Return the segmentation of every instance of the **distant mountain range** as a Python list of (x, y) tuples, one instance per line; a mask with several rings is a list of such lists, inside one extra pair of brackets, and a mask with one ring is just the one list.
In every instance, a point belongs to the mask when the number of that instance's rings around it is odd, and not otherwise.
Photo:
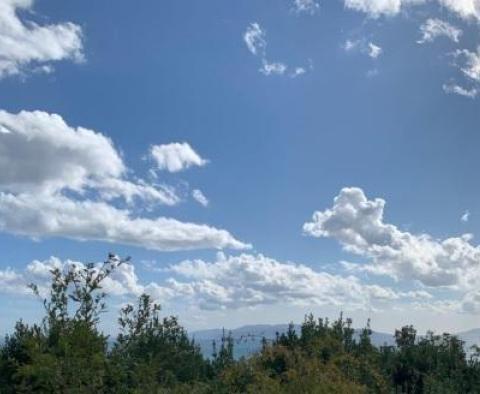
[[(256, 352), (261, 349), (262, 337), (270, 341), (275, 339), (277, 333), (282, 334), (288, 330), (288, 325), (283, 324), (281, 325), (249, 325), (230, 330), (216, 329), (203, 330), (192, 332), (190, 335), (200, 347), (205, 357), (211, 357), (213, 349), (212, 344), (215, 340), (218, 350), (224, 331), (226, 336), (230, 331), (234, 341), (234, 354), (235, 358), (239, 358), (243, 356), (248, 356)], [(455, 334), (465, 342), (465, 349), (468, 351), (474, 344), (480, 344), (480, 328)], [(373, 331), (371, 338), (372, 342), (375, 346), (395, 345), (395, 340), (393, 334)], [(356, 329), (354, 335), (357, 339), (362, 329)], [(300, 334), (300, 325), (295, 325), (296, 332)]]

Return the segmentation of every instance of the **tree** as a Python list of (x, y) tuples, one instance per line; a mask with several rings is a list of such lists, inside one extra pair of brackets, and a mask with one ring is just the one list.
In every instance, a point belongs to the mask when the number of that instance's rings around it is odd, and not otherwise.
[(209, 373), (209, 364), (203, 359), (199, 347), (189, 339), (185, 330), (180, 326), (176, 317), (160, 318), (160, 305), (153, 302), (150, 296), (143, 294), (139, 297), (137, 308), (129, 304), (120, 311), (119, 323), (121, 332), (118, 337), (110, 356), (111, 368), (115, 373), (111, 375), (109, 385), (113, 392), (134, 392), (138, 390), (142, 392), (155, 392), (156, 388), (161, 387), (171, 388), (184, 384), (191, 384), (197, 381), (205, 381)]
[[(6, 370), (3, 378), (9, 382), (12, 392), (30, 392), (87, 393), (101, 391), (107, 370), (106, 365), (107, 338), (97, 328), (100, 316), (105, 310), (105, 295), (100, 284), (117, 268), (128, 261), (111, 254), (101, 266), (91, 264), (84, 266), (70, 265), (65, 269), (55, 268), (51, 270), (52, 280), (48, 296), (43, 299), (43, 304), (46, 314), (41, 324), (30, 326), (20, 322), (16, 326), (14, 334), (6, 338), (6, 345), (2, 349), (2, 362)], [(42, 297), (38, 285), (32, 283), (30, 287), (37, 296)]]

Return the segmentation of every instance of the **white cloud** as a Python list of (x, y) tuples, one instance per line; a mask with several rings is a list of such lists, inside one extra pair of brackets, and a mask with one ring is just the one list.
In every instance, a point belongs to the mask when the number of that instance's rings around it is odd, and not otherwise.
[[(480, 311), (480, 299), (475, 300), (474, 292), (467, 294), (461, 301), (435, 299), (433, 295), (423, 289), (419, 290), (396, 291), (388, 287), (363, 283), (358, 277), (333, 274), (316, 270), (301, 264), (283, 262), (261, 255), (242, 254), (237, 256), (226, 256), (220, 252), (215, 261), (189, 260), (154, 270), (170, 275), (161, 282), (143, 282), (138, 276), (132, 263), (119, 266), (103, 283), (102, 290), (111, 296), (136, 297), (143, 293), (149, 294), (157, 301), (168, 305), (177, 304), (190, 310), (231, 310), (256, 307), (264, 305), (303, 306), (323, 306), (350, 311), (376, 311), (406, 305), (410, 308), (426, 310), (459, 310), (463, 303), (463, 309), (470, 313)], [(17, 271), (10, 268), (0, 270), (0, 292), (23, 295), (31, 294), (27, 287), (29, 283), (37, 284), (42, 295), (47, 295), (50, 284), (52, 267), (65, 271), (84, 268), (84, 263), (52, 257), (44, 261), (34, 260), (21, 271)], [(101, 264), (97, 262), (93, 269), (98, 269)]]
[(414, 234), (402, 231), (392, 224), (384, 223), (383, 218), (385, 201), (381, 199), (368, 200), (362, 190), (357, 188), (344, 188), (334, 200), (333, 208), (313, 213), (313, 221), (304, 224), (304, 233), (314, 237), (329, 237), (338, 240), (346, 251), (371, 259), (368, 264), (357, 267), (361, 271), (390, 276), (396, 279), (416, 280), (427, 286), (435, 287), (444, 286), (459, 289), (469, 289), (475, 286), (480, 278), (480, 248), (471, 244), (472, 235), (466, 235), (440, 240), (435, 239), (427, 234)]
[(151, 156), (154, 160), (159, 170), (166, 170), (170, 172), (177, 172), (185, 170), (193, 166), (198, 166), (200, 167), (205, 165), (209, 162), (198, 155), (188, 143), (184, 142), (182, 143), (173, 143), (161, 145), (152, 145), (150, 152)]
[(375, 285), (364, 285), (356, 278), (352, 276), (344, 277), (314, 270), (304, 265), (289, 263), (282, 263), (262, 255), (243, 254), (238, 256), (219, 256), (215, 262), (206, 262), (202, 260), (188, 260), (170, 267), (171, 272), (188, 280), (181, 281), (171, 278), (168, 282), (170, 287), (177, 293), (182, 294), (203, 309), (220, 309), (227, 308), (231, 309), (268, 304), (285, 303), (307, 305), (332, 305), (344, 308), (355, 309), (371, 309), (373, 302), (394, 300), (400, 298), (393, 290)]
[(465, 223), (467, 223), (469, 220), (470, 216), (470, 212), (468, 210), (464, 212), (464, 213), (461, 217), (461, 221)]
[(258, 23), (251, 23), (247, 28), (246, 32), (245, 32), (243, 37), (248, 49), (252, 54), (256, 55), (265, 56), (265, 51), (267, 43), (266, 40), (266, 34), (264, 30), (260, 26)]
[(30, 69), (51, 72), (52, 68), (50, 63), (63, 60), (72, 60), (78, 62), (83, 60), (82, 31), (80, 27), (72, 23), (51, 24), (42, 26), (32, 21), (22, 21), (18, 15), (18, 11), (31, 11), (34, 0), (1, 0), (0, 5), (0, 78), (21, 73)]
[(294, 0), (293, 5), (295, 12), (300, 13), (306, 13), (312, 15), (316, 13), (319, 9), (320, 7), (318, 3), (314, 0)]
[(478, 94), (478, 90), (475, 88), (468, 89), (463, 87), (456, 84), (444, 84), (443, 87), (444, 92), (448, 94), (455, 94), (469, 98), (474, 99)]
[(358, 52), (367, 55), (373, 59), (377, 59), (383, 52), (383, 49), (379, 46), (371, 42), (367, 42), (365, 39), (353, 40), (347, 39), (342, 48), (347, 52)]
[(382, 48), (370, 42), (369, 44), (368, 42), (368, 54), (371, 58), (375, 59), (379, 57), (382, 53), (383, 52)]
[[(139, 201), (146, 201), (149, 209), (152, 203), (175, 204), (179, 201), (173, 188), (163, 185), (152, 185), (140, 179), (129, 180), (127, 176), (129, 172), (122, 159), (110, 140), (102, 134), (83, 128), (72, 128), (58, 115), (38, 111), (32, 112), (23, 111), (16, 115), (0, 110), (0, 231), (38, 238), (55, 236), (81, 240), (94, 240), (133, 245), (158, 250), (175, 250), (205, 248), (244, 248), (248, 246), (238, 241), (226, 231), (203, 225), (188, 223), (162, 217), (151, 218), (134, 216), (134, 211), (138, 211), (139, 205), (130, 206)], [(182, 158), (183, 167), (196, 158), (191, 155)], [(123, 199), (128, 203), (128, 209), (119, 206)], [(121, 198), (115, 206), (109, 200)]]
[(0, 126), (3, 131), (0, 135), (0, 191), (15, 193), (31, 193), (52, 194), (67, 190), (82, 194), (94, 190), (107, 199), (122, 197), (131, 203), (134, 198), (140, 198), (148, 201), (171, 205), (178, 203), (179, 199), (175, 194), (173, 189), (166, 186), (155, 187), (141, 180), (134, 182), (127, 179), (128, 170), (111, 140), (100, 133), (80, 127), (76, 128), (70, 127), (59, 115), (38, 111), (31, 112), (25, 111), (15, 114), (0, 110)]
[(205, 225), (183, 222), (163, 217), (151, 218), (141, 217), (134, 217), (132, 212), (126, 209), (119, 209), (107, 203), (88, 200), (79, 201), (60, 195), (41, 195), (21, 194), (17, 195), (0, 193), (0, 231), (37, 238), (50, 237), (63, 237), (78, 240), (92, 240), (137, 246), (149, 249), (163, 251), (215, 248), (223, 248), (243, 249), (249, 246), (237, 240), (225, 230), (221, 230)]
[(454, 42), (458, 43), (463, 31), (447, 22), (441, 20), (436, 18), (430, 18), (420, 27), (420, 31), (423, 37), (417, 42), (421, 44), (429, 42), (433, 42), (436, 38), (440, 37), (444, 37), (448, 38)]
[[(251, 23), (247, 28), (247, 29), (243, 36), (244, 41), (249, 51), (254, 55), (260, 58), (261, 62), (261, 66), (258, 71), (266, 76), (275, 75), (286, 75), (289, 68), (288, 65), (283, 62), (273, 62), (268, 60), (266, 48), (267, 47), (266, 34), (265, 30), (257, 23)], [(295, 67), (293, 71), (289, 75), (293, 78), (297, 77), (306, 73), (306, 69), (302, 67)], [(312, 0), (300, 0), (299, 3), (302, 3), (304, 6)], [(312, 65), (310, 65), (310, 69), (313, 69)]]
[[(372, 18), (378, 18), (381, 16), (394, 16), (405, 10), (410, 6), (426, 4), (428, 0), (344, 0), (344, 7), (365, 13)], [(480, 19), (480, 0), (438, 0), (438, 3), (442, 6), (455, 13), (465, 19)]]
[[(54, 269), (58, 269), (65, 273), (74, 270), (80, 270), (86, 267), (84, 263), (71, 260), (67, 260), (63, 261), (55, 257), (50, 257), (49, 259), (41, 261), (35, 260), (28, 264), (23, 271), (19, 272), (9, 268), (0, 271), (0, 292), (13, 294), (26, 295), (31, 295), (34, 293), (27, 287), (32, 283), (37, 285), (40, 295), (43, 297), (47, 296), (50, 288), (52, 276), (50, 272)], [(154, 283), (142, 285), (137, 275), (133, 264), (120, 264), (102, 283), (102, 290), (109, 295), (116, 296), (138, 296), (145, 292), (149, 292), (159, 298), (165, 298), (164, 290)], [(102, 264), (97, 262), (93, 269), (98, 271)]]
[(285, 64), (277, 62), (271, 63), (269, 63), (265, 60), (264, 60), (261, 68), (259, 69), (261, 73), (262, 73), (267, 76), (272, 75), (282, 75), (287, 71), (287, 67)]
[(90, 186), (97, 189), (101, 197), (106, 200), (112, 200), (118, 198), (124, 198), (129, 204), (133, 204), (135, 199), (141, 199), (148, 202), (156, 202), (170, 206), (178, 204), (181, 200), (174, 187), (161, 184), (150, 184), (141, 179), (138, 179), (134, 182), (122, 179), (112, 178), (107, 178), (99, 184), (92, 183)]
[(480, 19), (480, 0), (439, 0), (439, 3), (443, 6), (456, 13), (461, 17), (465, 19)]
[(463, 50), (457, 50), (455, 53), (455, 58), (463, 60), (463, 65), (460, 66), (461, 71), (469, 78), (476, 82), (480, 82), (480, 46), (475, 53), (465, 49)]
[(369, 15), (370, 17), (377, 18), (383, 15), (386, 16), (392, 16), (398, 14), (401, 10), (407, 6), (416, 4), (420, 4), (425, 2), (425, 0), (344, 0), (345, 7), (354, 10), (363, 12)]
[[(327, 305), (356, 310), (369, 310), (385, 303), (404, 298), (411, 299), (428, 298), (428, 293), (396, 293), (392, 289), (375, 285), (365, 285), (353, 276), (344, 277), (314, 270), (306, 266), (292, 263), (282, 263), (262, 255), (253, 255), (225, 256), (220, 253), (215, 262), (207, 262), (200, 260), (187, 260), (169, 267), (164, 271), (173, 275), (161, 283), (151, 282), (143, 285), (137, 275), (133, 264), (122, 264), (103, 283), (102, 288), (106, 293), (115, 296), (137, 296), (145, 292), (162, 302), (179, 302), (205, 310), (234, 309), (275, 304), (310, 305)], [(21, 273), (9, 268), (0, 271), (0, 293), (29, 294), (27, 286), (30, 282), (37, 284), (42, 294), (47, 294), (51, 278), (50, 272), (54, 267), (66, 271), (84, 267), (83, 263), (69, 260), (63, 261), (53, 257), (44, 261), (32, 261)], [(101, 264), (95, 264), (97, 269)]]
[(193, 199), (203, 206), (205, 207), (209, 205), (209, 201), (207, 197), (204, 195), (202, 191), (198, 189), (194, 189), (192, 192), (192, 195)]
[(306, 73), (307, 72), (305, 68), (303, 67), (296, 67), (294, 71), (290, 74), (291, 78), (295, 78)]
[(480, 46), (475, 53), (466, 49), (456, 50), (453, 54), (455, 61), (454, 65), (460, 70), (464, 77), (468, 80), (469, 88), (464, 87), (457, 83), (453, 82), (443, 85), (443, 90), (447, 93), (457, 94), (469, 98), (476, 98), (479, 92), (480, 80)]
[(126, 169), (122, 160), (110, 140), (103, 135), (87, 129), (81, 128), (75, 129), (68, 126), (60, 116), (39, 111), (31, 112), (23, 111), (17, 114), (12, 114), (5, 111), (0, 111), (0, 124), (4, 132), (0, 137), (0, 169), (0, 189), (18, 192), (32, 190), (40, 192), (54, 192), (67, 187), (77, 191), (83, 190), (90, 181), (99, 181), (106, 178), (119, 178), (125, 173)]
[(361, 42), (360, 40), (353, 40), (347, 39), (344, 45), (343, 46), (344, 50), (348, 52), (353, 51), (356, 49), (357, 49)]

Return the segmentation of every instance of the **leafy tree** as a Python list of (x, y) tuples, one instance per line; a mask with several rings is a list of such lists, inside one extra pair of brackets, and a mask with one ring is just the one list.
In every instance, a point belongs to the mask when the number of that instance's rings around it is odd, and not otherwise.
[[(30, 326), (20, 322), (16, 325), (14, 333), (6, 338), (6, 343), (1, 352), (2, 366), (2, 379), (8, 382), (8, 388), (4, 391), (17, 392), (36, 392), (83, 393), (101, 391), (106, 373), (106, 363), (107, 337), (98, 331), (97, 326), (100, 316), (105, 310), (105, 293), (101, 291), (101, 282), (119, 266), (127, 262), (111, 254), (99, 268), (93, 265), (81, 266), (71, 265), (65, 270), (55, 268), (51, 270), (52, 280), (48, 297), (42, 299), (46, 314), (41, 324)], [(30, 284), (31, 289), (40, 298), (40, 292), (37, 284)]]
[(172, 388), (179, 384), (186, 384), (205, 380), (210, 371), (209, 365), (203, 358), (199, 348), (188, 337), (187, 333), (179, 324), (177, 318), (171, 317), (161, 319), (159, 315), (161, 307), (152, 301), (150, 296), (144, 294), (140, 296), (137, 308), (130, 304), (122, 308), (119, 319), (121, 332), (118, 337), (110, 356), (112, 367), (110, 386), (113, 392), (156, 392), (156, 388), (163, 387)]

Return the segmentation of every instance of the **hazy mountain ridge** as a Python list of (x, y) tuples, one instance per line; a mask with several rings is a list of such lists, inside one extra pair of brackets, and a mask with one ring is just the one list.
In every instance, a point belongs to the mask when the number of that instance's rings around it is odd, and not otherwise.
[[(222, 336), (231, 333), (234, 340), (234, 353), (236, 358), (250, 355), (260, 350), (263, 337), (268, 341), (275, 340), (277, 333), (282, 334), (288, 330), (288, 324), (271, 325), (265, 324), (261, 325), (248, 325), (233, 329), (212, 329), (193, 331), (190, 335), (201, 348), (203, 354), (207, 357), (211, 357), (213, 350), (213, 341), (215, 341), (218, 347), (221, 343)], [(472, 345), (480, 344), (480, 328), (454, 334), (460, 339), (465, 342), (465, 350), (468, 352)], [(390, 346), (395, 344), (395, 339), (393, 334), (381, 332), (373, 331), (371, 338), (373, 344), (378, 347), (386, 345)], [(354, 337), (357, 339), (362, 329), (355, 329)], [(301, 329), (301, 325), (295, 325), (295, 331), (299, 334)]]

